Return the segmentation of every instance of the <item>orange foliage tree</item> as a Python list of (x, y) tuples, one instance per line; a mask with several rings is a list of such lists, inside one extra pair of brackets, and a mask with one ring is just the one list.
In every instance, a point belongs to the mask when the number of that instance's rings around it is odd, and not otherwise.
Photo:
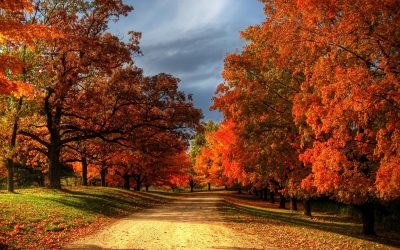
[(0, 2), (0, 8), (1, 12), (0, 17), (0, 94), (4, 95), (8, 95), (12, 94), (16, 96), (26, 95), (29, 89), (24, 82), (15, 79), (15, 77), (23, 73), (24, 61), (15, 55), (15, 51), (28, 45), (33, 45), (35, 39), (43, 38), (43, 32), (47, 35), (52, 34), (44, 30), (44, 25), (40, 25), (30, 22), (29, 18), (25, 16), (35, 10), (30, 0), (5, 0)]
[(33, 69), (38, 55), (37, 48), (39, 44), (53, 41), (54, 38), (62, 36), (61, 33), (42, 23), (37, 10), (37, 5), (33, 6), (31, 1), (10, 1), (6, 0), (0, 2), (0, 87), (2, 120), (1, 127), (3, 132), (0, 139), (2, 147), (0, 159), (4, 160), (8, 174), (7, 188), (9, 192), (14, 192), (14, 161), (16, 157), (17, 146), (17, 132), (23, 124), (21, 124), (20, 118), (29, 114), (24, 104), (24, 97), (34, 98), (32, 85), (27, 83), (32, 79), (33, 73)]
[[(160, 179), (173, 172), (176, 165), (165, 164), (185, 150), (193, 128), (197, 127), (201, 115), (200, 111), (193, 107), (190, 96), (188, 97), (178, 90), (178, 79), (166, 74), (162, 74), (151, 77), (143, 77), (140, 70), (132, 66), (115, 71), (110, 79), (99, 83), (91, 90), (87, 90), (84, 97), (79, 105), (84, 108), (82, 112), (76, 114), (85, 124), (85, 130), (78, 131), (79, 123), (75, 126), (70, 122), (69, 127), (73, 133), (80, 137), (82, 141), (76, 142), (72, 141), (64, 146), (77, 152), (80, 159), (68, 159), (68, 150), (61, 151), (64, 159), (60, 162), (75, 161), (82, 161), (82, 183), (87, 183), (85, 176), (86, 168), (94, 165), (84, 162), (107, 161), (96, 164), (101, 171), (103, 177), (107, 172), (115, 177), (116, 182), (128, 190), (131, 186), (131, 178), (135, 181), (137, 191), (144, 184), (147, 190), (150, 185), (161, 183)], [(108, 149), (100, 151), (106, 154), (101, 156), (97, 147), (99, 143)], [(103, 118), (99, 119), (97, 110), (104, 110)], [(96, 130), (95, 126), (100, 126), (105, 123), (101, 130)], [(87, 102), (88, 98), (93, 101)]]
[(100, 78), (109, 75), (111, 70), (126, 63), (130, 62), (130, 53), (134, 53), (138, 50), (137, 45), (138, 34), (131, 32), (131, 41), (127, 44), (121, 42), (118, 38), (106, 33), (108, 21), (126, 13), (132, 9), (119, 1), (109, 2), (96, 1), (89, 4), (80, 3), (80, 1), (72, 1), (67, 4), (54, 4), (50, 1), (43, 1), (37, 6), (38, 10), (45, 18), (45, 22), (63, 33), (62, 37), (56, 39), (53, 43), (44, 46), (41, 61), (37, 64), (37, 69), (40, 74), (36, 80), (36, 85), (43, 91), (37, 99), (36, 109), (40, 115), (25, 129), (18, 131), (27, 139), (35, 141), (41, 145), (40, 152), (47, 156), (49, 165), (48, 175), (51, 187), (60, 188), (60, 171), (61, 167), (60, 158), (62, 149), (66, 144), (80, 140), (82, 136), (72, 132), (89, 129), (78, 125), (81, 111), (80, 101), (86, 96), (85, 91), (90, 88), (90, 84), (95, 84), (94, 77)]
[(242, 179), (241, 183), (254, 186), (264, 191), (278, 192), (281, 198), (281, 207), (285, 206), (285, 196), (290, 196), (294, 210), (296, 206), (296, 198), (308, 198), (300, 187), (299, 172), (307, 171), (302, 166), (299, 160), (300, 147), (298, 129), (292, 117), (293, 98), (299, 91), (301, 75), (288, 65), (281, 67), (272, 58), (276, 52), (276, 41), (271, 39), (261, 26), (249, 27), (241, 36), (249, 42), (240, 54), (233, 54), (226, 57), (223, 75), (225, 82), (218, 87), (212, 108), (220, 110), (224, 115), (225, 119), (234, 123), (236, 137), (240, 142), (242, 152), (246, 154), (243, 160), (239, 160), (239, 165), (249, 177)]
[[(358, 205), (363, 214), (363, 233), (374, 234), (374, 216), (373, 203), (382, 200), (391, 200), (399, 197), (399, 169), (392, 166), (400, 160), (395, 140), (399, 135), (399, 71), (399, 47), (396, 43), (400, 29), (400, 15), (398, 11), (400, 3), (396, 1), (347, 1), (339, 3), (333, 3), (329, 1), (306, 1), (289, 4), (277, 1), (273, 4), (266, 4), (267, 8), (274, 8), (274, 17), (287, 20), (284, 25), (276, 22), (271, 24), (277, 29), (288, 27), (298, 30), (293, 34), (289, 34), (282, 47), (294, 51), (292, 39), (298, 38), (297, 50), (300, 47), (309, 52), (309, 56), (302, 56), (304, 80), (301, 85), (301, 90), (296, 97), (293, 111), (297, 124), (307, 124), (302, 130), (303, 138), (307, 139), (311, 137), (313, 141), (301, 157), (302, 162), (311, 166), (312, 172), (303, 182), (303, 186), (315, 188), (317, 192), (331, 197), (341, 202)], [(384, 181), (389, 185), (381, 185)]]
[(239, 173), (243, 173), (243, 183), (250, 182), (254, 185), (267, 185), (271, 180), (282, 194), (292, 197), (307, 198), (322, 194), (343, 203), (359, 206), (363, 216), (363, 233), (374, 234), (373, 203), (398, 199), (400, 190), (398, 141), (399, 135), (399, 74), (400, 70), (399, 61), (400, 3), (396, 1), (298, 1), (262, 0), (265, 5), (266, 20), (260, 25), (249, 27), (241, 36), (249, 42), (241, 53), (227, 56), (223, 75), (225, 82), (219, 86), (212, 108), (222, 111), (226, 120), (234, 123), (233, 133), (238, 140), (241, 154), (247, 153), (244, 161), (237, 161)]
[[(20, 121), (25, 126), (17, 126), (13, 138), (19, 135), (23, 149), (42, 154), (48, 167), (45, 171), (51, 188), (61, 188), (60, 178), (63, 168), (73, 161), (82, 161), (82, 175), (86, 176), (88, 165), (94, 165), (96, 147), (105, 143), (104, 147), (111, 147), (109, 161), (110, 169), (118, 165), (113, 160), (118, 154), (127, 150), (138, 152), (147, 159), (148, 149), (167, 153), (165, 147), (174, 148), (174, 154), (183, 149), (191, 135), (191, 130), (196, 127), (201, 117), (201, 112), (194, 108), (191, 97), (178, 90), (179, 80), (165, 73), (150, 77), (143, 76), (141, 69), (135, 67), (131, 56), (139, 53), (139, 42), (140, 34), (136, 32), (129, 32), (129, 41), (125, 43), (115, 36), (108, 33), (108, 23), (118, 19), (121, 15), (125, 15), (133, 9), (121, 1), (66, 1), (60, 2), (48, 0), (34, 2), (34, 7), (29, 7), (25, 1), (16, 1), (15, 5), (10, 1), (2, 1), (1, 5), (7, 18), (2, 17), (1, 22), (22, 22), (22, 15), (24, 8), (38, 15), (36, 19), (32, 17), (40, 26), (30, 27), (29, 33), (44, 27), (50, 27), (61, 35), (50, 36), (53, 40), (35, 44), (35, 62), (31, 68), (32, 74), (29, 82), (35, 87), (32, 94), (33, 98), (29, 103), (29, 117), (23, 117)], [(11, 37), (15, 40), (19, 37), (10, 33), (11, 29), (1, 30), (1, 38)], [(13, 21), (8, 18), (15, 9), (17, 19)], [(144, 141), (152, 145), (144, 151), (142, 149)], [(87, 184), (87, 178), (83, 177), (83, 183)], [(33, 156), (30, 152), (23, 155)], [(153, 156), (149, 162), (155, 161)], [(29, 39), (22, 41), (28, 43)], [(159, 145), (165, 141), (165, 145)]]
[(220, 185), (220, 180), (219, 176), (216, 171), (216, 168), (218, 168), (219, 162), (217, 159), (217, 155), (212, 154), (218, 154), (218, 151), (213, 148), (214, 143), (212, 141), (213, 131), (217, 130), (217, 126), (214, 122), (210, 120), (207, 124), (203, 124), (201, 128), (197, 132), (194, 138), (191, 142), (191, 148), (190, 155), (193, 166), (193, 169), (197, 179), (198, 185), (207, 184), (209, 192), (211, 189), (211, 184)]

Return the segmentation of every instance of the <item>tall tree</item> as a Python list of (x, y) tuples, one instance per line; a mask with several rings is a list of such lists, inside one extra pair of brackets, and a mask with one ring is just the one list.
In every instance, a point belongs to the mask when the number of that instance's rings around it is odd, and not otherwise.
[[(374, 234), (373, 204), (382, 200), (392, 200), (399, 197), (399, 170), (394, 167), (399, 160), (397, 147), (399, 111), (398, 89), (399, 85), (399, 1), (297, 1), (264, 0), (266, 19), (260, 26), (250, 27), (243, 35), (249, 42), (241, 54), (228, 57), (224, 74), (227, 83), (219, 88), (220, 95), (215, 100), (215, 106), (241, 127), (239, 119), (248, 116), (255, 119), (256, 123), (245, 120), (242, 132), (250, 132), (247, 137), (257, 135), (257, 141), (269, 143), (275, 149), (271, 150), (263, 144), (257, 151), (267, 162), (286, 141), (292, 148), (288, 159), (284, 159), (285, 164), (275, 164), (266, 173), (275, 173), (274, 180), (281, 185), (288, 179), (288, 187), (302, 183), (300, 193), (326, 195), (338, 201), (359, 206), (363, 215), (363, 233)], [(301, 179), (290, 180), (290, 176), (297, 171), (301, 171)], [(297, 154), (304, 165), (296, 163), (289, 158)], [(268, 133), (255, 133), (254, 128), (268, 129)], [(292, 110), (295, 122), (289, 120)], [(266, 89), (256, 85), (253, 83), (261, 83)], [(270, 137), (263, 141), (261, 135)], [(268, 121), (264, 125), (257, 121)], [(281, 163), (284, 155), (278, 158)]]
[(211, 174), (212, 163), (210, 156), (206, 154), (212, 151), (207, 150), (209, 142), (206, 137), (209, 134), (217, 129), (217, 125), (210, 119), (207, 123), (202, 125), (202, 128), (197, 131), (195, 136), (191, 143), (190, 155), (193, 166), (195, 171), (197, 175), (202, 177), (202, 183), (207, 183), (209, 191), (211, 188), (211, 183), (215, 181)]
[(2, 100), (2, 123), (3, 133), (1, 137), (3, 152), (1, 158), (4, 158), (8, 174), (7, 183), (7, 188), (9, 192), (14, 192), (14, 162), (16, 157), (15, 153), (17, 145), (17, 133), (20, 128), (20, 117), (27, 114), (24, 104), (24, 97), (33, 97), (34, 93), (32, 87), (28, 82), (32, 76), (32, 68), (38, 54), (35, 48), (38, 44), (45, 42), (50, 42), (53, 38), (61, 36), (60, 32), (56, 32), (52, 29), (38, 22), (39, 17), (37, 9), (32, 5), (31, 1), (1, 1), (0, 6), (1, 13), (0, 17), (0, 95), (3, 95)]
[[(130, 43), (124, 44), (117, 38), (106, 32), (108, 22), (113, 19), (117, 19), (120, 15), (125, 15), (132, 9), (118, 1), (95, 1), (91, 2), (81, 1), (42, 1), (38, 6), (38, 11), (43, 17), (43, 22), (50, 24), (62, 32), (63, 36), (55, 40), (51, 45), (44, 48), (43, 61), (38, 69), (41, 73), (41, 77), (37, 79), (37, 87), (44, 90), (42, 97), (38, 98), (37, 109), (44, 115), (42, 119), (33, 122), (28, 129), (21, 130), (20, 134), (41, 144), (42, 148), (41, 152), (47, 156), (49, 164), (49, 174), (50, 187), (60, 188), (60, 170), (62, 165), (60, 159), (62, 148), (68, 143), (81, 140), (80, 136), (75, 136), (71, 127), (79, 123), (80, 116), (74, 112), (82, 108), (78, 106), (80, 97), (85, 97), (84, 91), (94, 83), (93, 78), (107, 77), (113, 69), (131, 61), (130, 54), (138, 52), (138, 33), (131, 33)], [(83, 130), (81, 126), (76, 130)], [(95, 137), (92, 132), (91, 137)]]
[(220, 110), (224, 115), (225, 119), (234, 123), (234, 133), (241, 142), (242, 152), (246, 152), (247, 156), (238, 161), (244, 173), (252, 179), (243, 179), (243, 183), (250, 184), (262, 189), (269, 188), (273, 193), (279, 191), (282, 202), (280, 206), (284, 206), (285, 195), (291, 196), (294, 200), (301, 192), (294, 192), (295, 189), (301, 189), (299, 181), (296, 185), (288, 185), (288, 179), (295, 175), (289, 174), (301, 167), (298, 156), (300, 152), (300, 146), (297, 126), (294, 121), (292, 115), (293, 100), (296, 93), (298, 93), (301, 80), (301, 74), (296, 73), (294, 69), (286, 65), (282, 67), (278, 64), (273, 59), (278, 48), (275, 40), (270, 39), (265, 27), (261, 26), (250, 27), (242, 33), (242, 37), (249, 42), (240, 54), (231, 54), (226, 57), (223, 75), (225, 82), (218, 87), (212, 108)]

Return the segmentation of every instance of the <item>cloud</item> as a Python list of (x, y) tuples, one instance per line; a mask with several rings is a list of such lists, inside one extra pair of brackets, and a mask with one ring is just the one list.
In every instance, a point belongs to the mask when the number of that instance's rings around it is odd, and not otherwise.
[(126, 2), (134, 6), (135, 10), (132, 15), (121, 19), (118, 23), (111, 26), (112, 31), (117, 34), (122, 35), (131, 30), (140, 31), (144, 34), (140, 45), (145, 56), (136, 58), (137, 65), (144, 69), (145, 74), (152, 75), (163, 72), (172, 74), (182, 80), (180, 89), (193, 94), (195, 104), (203, 110), (206, 119), (221, 120), (221, 114), (215, 111), (211, 113), (208, 109), (212, 103), (211, 99), (215, 91), (216, 86), (223, 81), (220, 75), (223, 68), (223, 61), (226, 54), (231, 53), (237, 48), (242, 47), (243, 43), (239, 37), (239, 32), (250, 25), (260, 23), (263, 19), (262, 4), (255, 0), (132, 0)]
[(160, 71), (186, 75), (191, 72), (195, 73), (200, 69), (205, 67), (210, 67), (212, 68), (215, 63), (220, 63), (225, 54), (225, 48), (228, 41), (226, 38), (227, 34), (226, 30), (219, 28), (210, 28), (208, 29), (194, 30), (187, 32), (184, 37), (179, 37), (174, 40), (169, 41), (142, 47), (144, 55), (142, 58), (139, 58), (140, 63), (145, 67), (145, 70), (153, 74)]
[[(218, 1), (202, 0), (191, 1), (185, 0), (176, 1), (179, 5), (176, 18), (177, 22), (182, 24), (184, 31), (189, 31), (193, 29), (197, 29), (203, 27), (216, 23), (220, 20), (224, 12), (232, 1), (230, 0), (216, 0)], [(182, 20), (187, 20), (183, 23)]]

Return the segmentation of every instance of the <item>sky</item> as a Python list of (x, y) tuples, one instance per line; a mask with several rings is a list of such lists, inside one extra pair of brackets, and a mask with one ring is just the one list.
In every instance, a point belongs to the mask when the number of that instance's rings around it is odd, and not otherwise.
[(240, 32), (250, 25), (259, 24), (264, 20), (263, 5), (256, 0), (125, 0), (124, 3), (134, 6), (134, 11), (111, 26), (111, 31), (121, 37), (127, 37), (127, 32), (131, 30), (142, 32), (141, 49), (144, 55), (135, 58), (136, 64), (143, 69), (146, 75), (154, 75), (162, 72), (170, 74), (181, 79), (180, 90), (193, 95), (195, 105), (203, 111), (205, 121), (211, 119), (218, 122), (222, 119), (222, 114), (216, 111), (209, 111), (217, 85), (223, 82), (221, 75), (225, 54), (233, 53), (244, 45), (244, 41), (240, 39)]

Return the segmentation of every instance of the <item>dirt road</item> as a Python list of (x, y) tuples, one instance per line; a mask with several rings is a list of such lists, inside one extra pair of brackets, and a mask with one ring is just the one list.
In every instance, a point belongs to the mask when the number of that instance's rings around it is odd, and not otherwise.
[(272, 249), (263, 242), (263, 240), (254, 234), (245, 233), (235, 229), (235, 224), (240, 222), (229, 221), (229, 212), (224, 209), (224, 203), (222, 198), (219, 194), (213, 193), (196, 193), (181, 196), (175, 201), (157, 208), (145, 210), (141, 212), (120, 220), (106, 228), (100, 231), (96, 234), (73, 243), (66, 248), (72, 249), (117, 249)]

